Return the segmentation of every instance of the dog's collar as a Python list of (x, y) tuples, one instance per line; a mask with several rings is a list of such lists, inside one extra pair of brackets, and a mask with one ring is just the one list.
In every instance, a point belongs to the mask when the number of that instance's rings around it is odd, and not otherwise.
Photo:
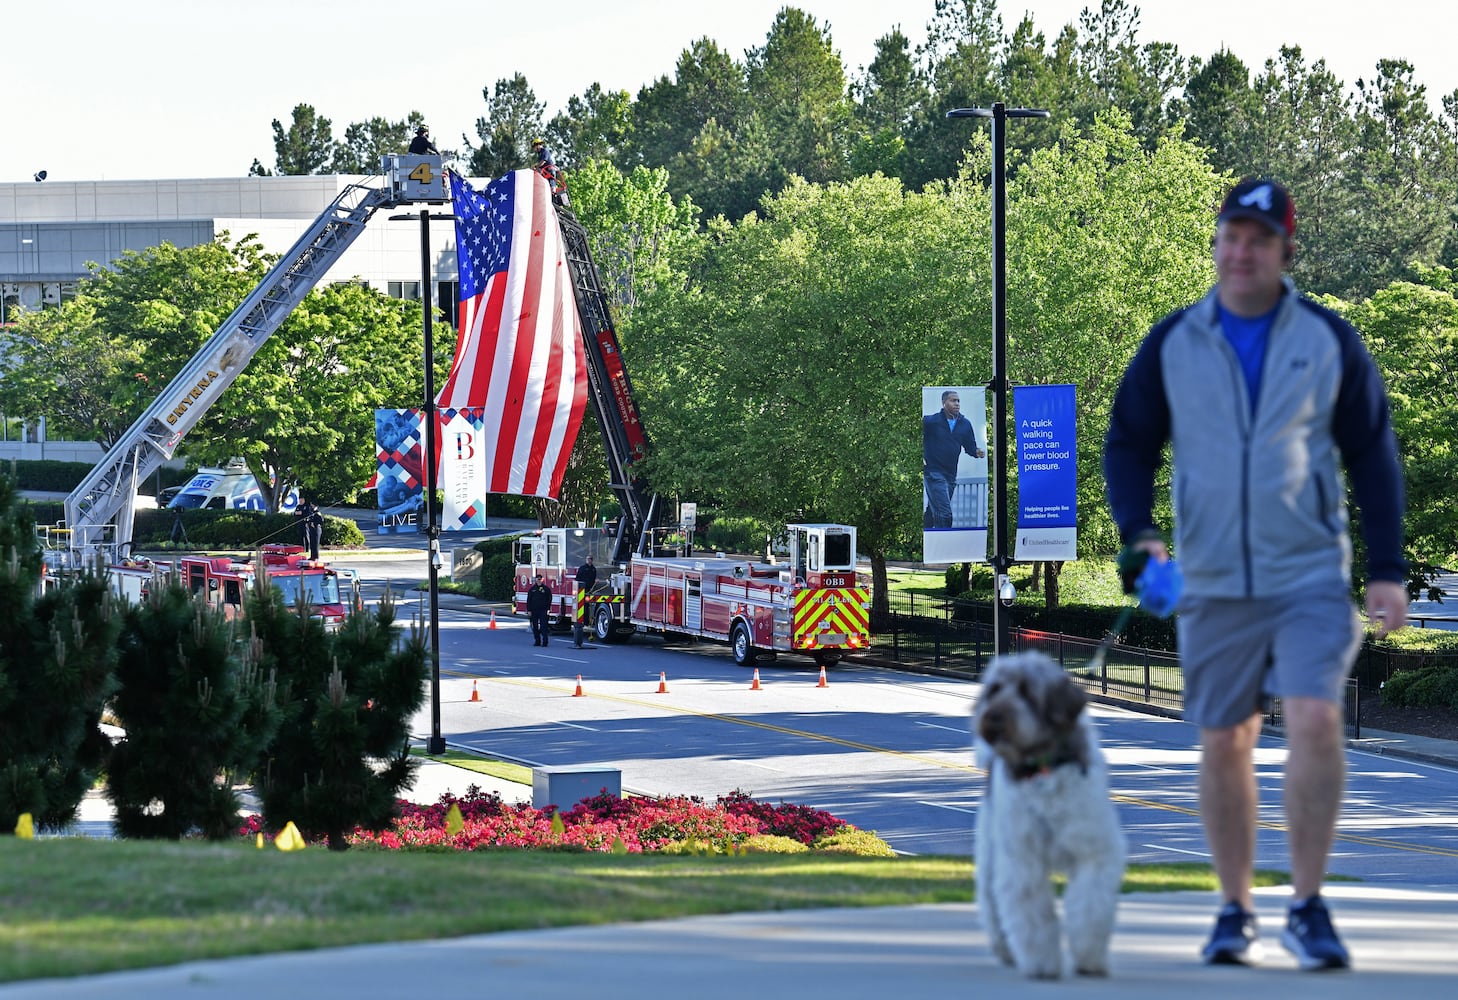
[(1087, 773), (1087, 765), (1074, 743), (1065, 740), (1047, 753), (1021, 761), (1018, 765), (1008, 764), (1009, 776), (1016, 781), (1022, 781), (1050, 773), (1058, 768), (1072, 764), (1078, 765), (1082, 773)]

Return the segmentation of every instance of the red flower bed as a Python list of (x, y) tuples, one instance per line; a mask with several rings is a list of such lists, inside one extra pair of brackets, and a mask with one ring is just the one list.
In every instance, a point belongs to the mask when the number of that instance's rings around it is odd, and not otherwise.
[[(603, 793), (580, 802), (554, 823), (554, 813), (524, 805), (506, 805), (499, 796), (472, 786), (462, 798), (446, 793), (434, 804), (420, 805), (400, 800), (400, 814), (389, 829), (376, 833), (358, 827), (346, 838), (351, 846), (371, 845), (388, 849), (429, 847), (465, 850), (500, 848), (611, 851), (619, 841), (629, 853), (654, 852), (681, 843), (707, 844), (720, 851), (735, 849), (756, 834), (786, 836), (810, 847), (821, 834), (855, 828), (827, 812), (797, 805), (760, 803), (738, 789), (710, 804), (694, 796), (638, 797), (621, 798)], [(249, 816), (239, 832), (250, 839), (265, 831), (260, 816)], [(447, 817), (453, 805), (459, 809), (462, 826), (457, 833), (447, 832)]]

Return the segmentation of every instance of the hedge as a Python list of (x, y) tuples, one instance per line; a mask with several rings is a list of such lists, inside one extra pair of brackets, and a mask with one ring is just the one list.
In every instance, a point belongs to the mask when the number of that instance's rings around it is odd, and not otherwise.
[[(66, 462), (51, 460), (12, 460), (3, 465), (18, 489), (38, 491), (71, 493), (94, 468), (94, 464), (85, 462)], [(186, 483), (194, 473), (188, 470), (163, 466), (159, 473), (155, 473), (139, 483), (139, 493), (154, 496), (160, 473), (162, 488)]]

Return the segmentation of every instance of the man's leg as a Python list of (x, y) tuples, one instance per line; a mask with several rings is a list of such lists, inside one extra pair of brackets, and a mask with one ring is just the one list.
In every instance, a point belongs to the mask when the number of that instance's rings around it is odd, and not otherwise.
[(947, 479), (938, 473), (926, 473), (925, 482), (931, 514), (931, 527), (951, 527), (952, 519), (950, 485)]
[(1342, 745), (1343, 723), (1341, 706), (1324, 699), (1308, 697), (1282, 698), (1281, 710), (1288, 734), (1288, 756), (1285, 770), (1284, 801), (1291, 858), (1293, 897), (1299, 901), (1320, 892), (1333, 837), (1344, 785), (1345, 763)]
[(1258, 793), (1253, 764), (1253, 750), (1261, 731), (1261, 716), (1257, 713), (1237, 725), (1227, 728), (1205, 728), (1201, 730), (1202, 753), (1199, 776), (1199, 793), (1201, 816), (1223, 900), (1238, 902), (1247, 912), (1252, 910), (1251, 887), (1253, 876)]

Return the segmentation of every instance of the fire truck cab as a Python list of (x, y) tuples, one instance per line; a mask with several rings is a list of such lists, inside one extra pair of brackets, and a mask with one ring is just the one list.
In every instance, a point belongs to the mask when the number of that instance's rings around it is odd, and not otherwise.
[[(333, 631), (340, 628), (356, 597), (351, 576), (342, 590), (338, 572), (323, 562), (308, 559), (302, 546), (272, 544), (264, 546), (261, 554), (261, 568), (269, 583), (281, 591), (288, 606), (306, 603), (311, 617), (321, 619), (326, 629)], [(244, 595), (261, 570), (259, 562), (227, 556), (184, 556), (177, 562), (180, 578), (193, 594), (220, 611), (230, 620), (242, 616)]]
[(576, 528), (555, 527), (541, 529), (519, 538), (515, 544), (515, 561), (514, 612), (526, 615), (526, 592), (539, 572), (554, 593), (548, 622), (560, 626), (570, 625), (575, 619), (577, 606), (575, 577), (578, 569), (591, 554), (598, 569), (598, 585), (593, 588), (594, 593), (604, 590), (614, 544), (614, 536), (604, 528)]

